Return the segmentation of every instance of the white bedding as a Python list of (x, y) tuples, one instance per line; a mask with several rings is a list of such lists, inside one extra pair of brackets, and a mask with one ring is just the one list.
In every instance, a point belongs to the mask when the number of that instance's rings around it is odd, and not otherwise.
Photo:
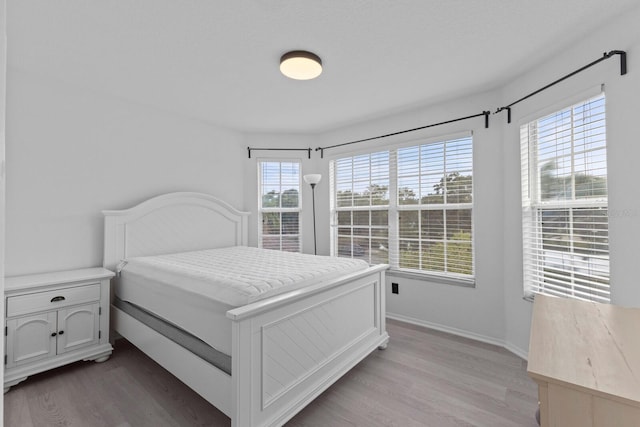
[(121, 299), (142, 307), (177, 325), (200, 338), (216, 349), (231, 355), (231, 321), (225, 317), (228, 310), (279, 294), (326, 281), (351, 273), (366, 269), (369, 265), (361, 260), (309, 255), (238, 246), (232, 247), (154, 256), (129, 258), (122, 269), (120, 279), (116, 281), (115, 293)]

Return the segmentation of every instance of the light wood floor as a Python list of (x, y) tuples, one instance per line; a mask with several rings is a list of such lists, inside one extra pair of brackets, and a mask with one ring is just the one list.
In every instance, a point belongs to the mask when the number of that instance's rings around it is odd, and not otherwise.
[[(516, 426), (535, 427), (534, 413), (537, 403), (536, 385), (526, 376), (526, 362), (501, 348), (390, 320), (387, 327), (392, 339), (385, 351), (375, 351), (290, 421), (286, 426), (428, 426), (437, 427), (460, 426)], [(190, 389), (126, 341), (120, 339), (110, 360), (104, 363), (81, 362), (31, 377), (5, 394), (5, 427), (75, 426), (80, 427), (107, 426), (155, 427), (172, 426), (230, 426), (230, 420)]]

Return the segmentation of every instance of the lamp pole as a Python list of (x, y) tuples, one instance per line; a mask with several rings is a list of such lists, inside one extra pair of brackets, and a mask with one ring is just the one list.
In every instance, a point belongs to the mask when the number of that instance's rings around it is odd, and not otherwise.
[(315, 187), (320, 181), (322, 176), (319, 174), (309, 174), (303, 176), (305, 182), (309, 183), (312, 189), (313, 217), (314, 244), (314, 254), (317, 255), (317, 247), (316, 224), (315, 200)]
[(311, 183), (312, 193), (312, 201), (313, 221), (314, 242), (314, 255), (317, 255), (316, 236), (316, 224), (315, 203), (315, 189), (316, 183)]

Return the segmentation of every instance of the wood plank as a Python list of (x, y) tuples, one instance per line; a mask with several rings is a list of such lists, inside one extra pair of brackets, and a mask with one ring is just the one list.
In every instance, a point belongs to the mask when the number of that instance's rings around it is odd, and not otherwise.
[(593, 400), (593, 406), (594, 426), (605, 426), (628, 427), (637, 427), (640, 419), (640, 408), (630, 406), (613, 401), (596, 397)]
[(34, 427), (34, 424), (31, 418), (27, 397), (27, 393), (22, 389), (18, 389), (11, 393), (5, 394), (4, 407), (4, 425), (9, 426)]
[(554, 384), (548, 384), (548, 403), (549, 407), (548, 412), (549, 426), (554, 427), (574, 426), (589, 427), (593, 427), (592, 396), (587, 393), (563, 387), (559, 387)]

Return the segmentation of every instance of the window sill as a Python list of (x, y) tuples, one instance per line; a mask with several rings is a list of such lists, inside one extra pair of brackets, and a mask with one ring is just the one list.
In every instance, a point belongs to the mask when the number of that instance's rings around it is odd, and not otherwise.
[(470, 288), (475, 288), (475, 278), (458, 278), (425, 273), (416, 273), (389, 269), (386, 273), (387, 276), (395, 277), (399, 277), (416, 280), (425, 281), (441, 284), (458, 286)]

